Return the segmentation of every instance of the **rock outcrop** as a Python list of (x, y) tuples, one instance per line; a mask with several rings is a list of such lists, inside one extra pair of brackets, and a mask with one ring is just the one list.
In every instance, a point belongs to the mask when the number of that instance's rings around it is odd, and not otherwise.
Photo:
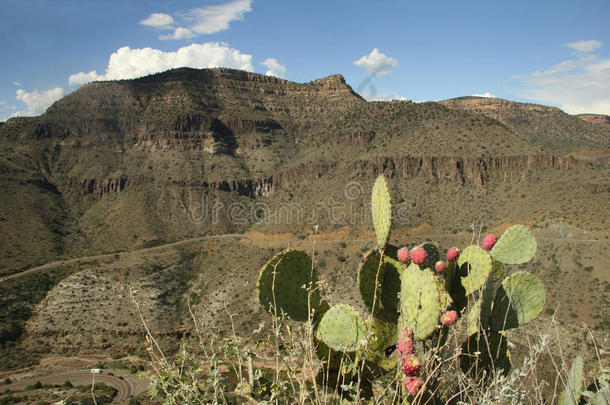
[(602, 114), (578, 114), (577, 117), (583, 120), (594, 124), (605, 125), (610, 126), (610, 116)]

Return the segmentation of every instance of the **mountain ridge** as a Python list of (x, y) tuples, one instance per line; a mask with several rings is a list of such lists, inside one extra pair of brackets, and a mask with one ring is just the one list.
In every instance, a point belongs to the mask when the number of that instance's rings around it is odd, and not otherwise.
[(565, 153), (575, 151), (572, 147), (576, 137), (580, 148), (602, 148), (608, 145), (608, 129), (564, 112), (559, 108), (530, 103), (523, 103), (497, 98), (489, 98), (468, 96), (439, 101), (443, 105), (454, 109), (482, 114), (491, 118), (495, 119), (504, 124), (528, 142), (543, 145), (550, 151), (554, 153)]
[[(380, 172), (410, 180), (485, 185), (491, 177), (528, 179), (537, 170), (595, 170), (607, 160), (582, 159), (578, 151), (610, 141), (610, 130), (598, 133), (603, 141), (578, 138), (591, 125), (577, 118), (561, 135), (562, 146), (558, 151), (557, 142), (549, 141), (546, 132), (534, 139), (523, 135), (523, 128), (558, 116), (565, 121), (566, 114), (551, 108), (552, 114), (535, 115), (548, 109), (539, 105), (524, 125), (472, 109), (486, 107), (498, 115), (497, 104), (510, 106), (524, 115), (532, 108), (510, 101), (493, 100), (468, 98), (455, 101), (415, 103), (407, 101), (368, 102), (354, 92), (341, 75), (333, 75), (306, 83), (295, 83), (282, 79), (231, 69), (196, 69), (182, 68), (131, 80), (90, 83), (53, 104), (42, 117), (13, 118), (0, 127), (2, 181), (6, 189), (22, 194), (26, 183), (31, 207), (20, 211), (13, 200), (5, 200), (6, 235), (15, 249), (4, 249), (4, 260), (10, 260), (23, 246), (21, 232), (46, 245), (44, 257), (54, 257), (58, 252), (87, 249), (105, 249), (101, 236), (111, 230), (121, 236), (107, 248), (118, 249), (138, 243), (139, 238), (171, 240), (212, 232), (234, 231), (241, 226), (214, 229), (187, 221), (188, 205), (183, 201), (195, 191), (211, 193), (229, 201), (248, 197), (250, 205), (277, 192), (284, 200), (294, 186), (326, 181), (345, 184), (348, 178), (366, 179)], [(183, 219), (159, 218), (160, 204), (171, 204)], [(22, 213), (28, 212), (28, 228), (17, 230)], [(112, 224), (99, 215), (108, 209), (116, 216)], [(127, 237), (129, 227), (119, 229), (122, 221), (140, 230)], [(47, 201), (44, 215), (40, 215), (36, 200)], [(117, 202), (105, 197), (119, 194)], [(99, 234), (93, 243), (90, 233)], [(36, 262), (37, 252), (28, 265)]]

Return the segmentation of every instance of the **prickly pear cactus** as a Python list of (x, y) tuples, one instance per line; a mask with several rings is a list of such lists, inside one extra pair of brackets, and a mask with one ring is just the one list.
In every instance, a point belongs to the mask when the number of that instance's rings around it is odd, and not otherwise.
[(482, 287), (485, 283), (492, 270), (492, 261), (490, 255), (485, 250), (478, 246), (473, 245), (465, 248), (458, 258), (459, 273), (460, 275), (461, 283), (465, 291), (465, 295), (468, 296)]
[[(375, 317), (390, 322), (395, 322), (398, 318), (398, 294), (400, 291), (400, 274), (407, 266), (392, 258), (390, 253), (396, 251), (395, 247), (387, 245), (382, 260), (380, 252), (376, 250), (371, 251), (366, 254), (358, 272), (358, 287), (363, 301), (369, 310), (373, 311), (373, 301), (375, 301), (375, 309), (373, 313)], [(375, 293), (375, 286), (377, 286), (377, 290)]]
[(317, 282), (317, 270), (313, 268), (311, 260), (307, 253), (296, 250), (288, 250), (278, 254), (263, 266), (260, 273), (257, 285), (258, 298), (261, 306), (273, 315), (275, 314), (272, 308), (276, 306), (278, 316), (284, 313), (291, 319), (297, 321), (308, 321), (308, 310), (317, 310), (320, 299), (317, 289), (312, 290), (308, 307), (308, 287), (314, 287)]
[(355, 309), (348, 305), (343, 304), (339, 304), (330, 308), (324, 315), (317, 329), (317, 338), (323, 342), (332, 349), (337, 351), (350, 352), (354, 351), (363, 345), (367, 342), (367, 334), (365, 325), (359, 312)]
[(519, 271), (512, 274), (505, 279), (496, 293), (490, 320), (490, 324), (491, 328), (498, 331), (505, 330), (522, 326), (539, 316), (544, 306), (546, 299), (546, 291), (542, 283), (536, 276), (524, 271)]
[(368, 341), (366, 346), (367, 350), (365, 356), (367, 361), (380, 367), (385, 371), (389, 371), (395, 368), (397, 364), (397, 358), (388, 358), (385, 352), (386, 348), (392, 346), (396, 343), (398, 336), (397, 322), (386, 322), (376, 318), (369, 318), (365, 323), (369, 331)]
[(583, 386), (583, 376), (584, 372), (582, 356), (575, 356), (568, 374), (567, 385), (566, 389), (562, 393), (560, 399), (560, 405), (575, 405), (579, 404)]
[[(369, 372), (364, 379), (369, 382), (381, 374), (398, 368), (403, 350), (389, 350), (397, 345), (398, 329), (409, 335), (409, 339), (423, 341), (422, 347), (428, 349), (451, 343), (451, 357), (460, 349), (459, 364), (465, 376), (479, 382), (499, 372), (506, 373), (510, 367), (506, 330), (524, 325), (538, 316), (544, 307), (546, 292), (540, 280), (530, 273), (518, 271), (501, 280), (507, 271), (505, 265), (524, 263), (532, 259), (536, 251), (536, 242), (528, 229), (521, 225), (510, 226), (489, 252), (478, 246), (470, 246), (452, 256), (438, 273), (431, 268), (441, 257), (439, 250), (433, 243), (422, 244), (428, 258), (424, 264), (422, 254), (417, 260), (421, 267), (413, 262), (408, 266), (397, 259), (397, 247), (388, 244), (392, 222), (392, 209), (386, 180), (381, 174), (375, 181), (371, 195), (372, 215), (378, 248), (367, 253), (358, 270), (358, 288), (369, 315), (364, 319), (356, 308), (342, 304), (330, 307), (325, 300), (321, 305), (317, 287), (317, 274), (308, 255), (304, 252), (289, 250), (278, 254), (262, 268), (257, 287), (260, 304), (268, 310), (273, 306), (293, 320), (313, 322), (317, 354), (325, 363), (326, 369), (342, 375), (341, 365), (346, 356)], [(443, 363), (443, 351), (426, 350), (422, 370), (437, 370)], [(439, 372), (425, 376), (435, 385), (440, 382)], [(449, 391), (454, 388), (450, 382), (447, 386), (447, 398), (457, 398)], [(451, 328), (462, 328), (454, 334), (445, 333)], [(455, 323), (459, 316), (467, 316), (464, 322)], [(468, 335), (465, 342), (454, 340)], [(313, 315), (308, 314), (308, 298)], [(440, 326), (441, 314), (445, 315)]]
[(505, 268), (502, 263), (492, 260), (492, 271), (486, 281), (483, 288), (473, 295), (476, 300), (468, 312), (468, 319), (467, 334), (470, 335), (477, 332), (481, 329), (487, 329), (489, 326), (489, 321), (491, 314), (493, 302), (496, 294), (497, 286), (505, 272)]
[(435, 330), (438, 325), (441, 311), (439, 283), (437, 282), (432, 270), (428, 268), (421, 269), (416, 265), (412, 263), (401, 273), (401, 325), (407, 326), (413, 330), (414, 339), (419, 340), (425, 339)]
[(537, 243), (530, 230), (522, 225), (514, 225), (506, 230), (494, 246), (490, 252), (491, 256), (498, 261), (507, 264), (521, 264), (530, 261), (534, 256), (537, 249)]
[(386, 246), (390, 234), (392, 222), (392, 210), (389, 192), (385, 178), (382, 173), (376, 180), (373, 187), (371, 199), (372, 218), (379, 248), (382, 249)]
[(486, 282), (484, 287), (480, 291), (479, 296), (475, 303), (473, 304), (468, 313), (467, 335), (471, 335), (478, 332), (481, 329), (487, 329), (489, 326), (489, 320), (491, 313), (493, 301), (496, 291), (493, 277), (489, 277)]

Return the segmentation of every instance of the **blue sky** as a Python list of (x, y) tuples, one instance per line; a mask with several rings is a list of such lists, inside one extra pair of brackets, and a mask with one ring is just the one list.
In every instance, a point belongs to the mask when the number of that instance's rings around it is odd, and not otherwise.
[(437, 100), (476, 94), (557, 106), (570, 113), (592, 112), (610, 114), (610, 0), (553, 1), (519, 0), (507, 2), (481, 1), (351, 1), (184, 0), (0, 0), (0, 121), (16, 115), (39, 115), (54, 101), (89, 81), (131, 78), (179, 66), (205, 67), (226, 66), (279, 76), (297, 82), (305, 82), (340, 72), (350, 85), (368, 99), (404, 98), (416, 101)]

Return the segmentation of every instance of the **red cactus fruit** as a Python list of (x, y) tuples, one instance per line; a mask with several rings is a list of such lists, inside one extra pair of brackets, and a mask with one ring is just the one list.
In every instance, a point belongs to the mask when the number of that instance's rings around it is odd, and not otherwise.
[(457, 320), (458, 316), (456, 311), (455, 310), (451, 310), (444, 313), (440, 318), (441, 324), (444, 325), (450, 325), (454, 324)]
[(407, 354), (411, 354), (414, 352), (413, 335), (413, 331), (409, 328), (402, 328), (399, 333), (399, 336), (396, 347), (397, 352), (400, 358), (404, 358)]
[(413, 376), (409, 377), (406, 377), (404, 381), (404, 388), (406, 393), (411, 396), (416, 396), (419, 391), (420, 387), (424, 384), (423, 380), (417, 377), (411, 377)]
[(399, 339), (402, 340), (412, 340), (413, 338), (413, 333), (412, 329), (407, 327), (408, 328), (401, 328), (400, 332), (399, 333)]
[(493, 248), (497, 241), (497, 237), (493, 234), (489, 234), (484, 237), (484, 238), (482, 242), (482, 248), (488, 251), (489, 251)]
[(409, 251), (407, 247), (401, 247), (397, 252), (397, 256), (399, 261), (406, 264), (409, 264), (411, 259), (410, 258)]
[(447, 259), (450, 261), (456, 260), (458, 257), (460, 253), (459, 249), (455, 247), (451, 247), (447, 252)]
[(417, 375), (420, 369), (421, 363), (419, 359), (413, 354), (408, 354), (402, 360), (402, 371), (405, 375), (412, 376)]
[(414, 352), (414, 348), (413, 341), (410, 339), (407, 339), (403, 340), (398, 340), (396, 347), (397, 352), (400, 358), (403, 358), (409, 354), (411, 354)]
[(427, 258), (427, 254), (425, 250), (420, 246), (416, 246), (418, 247), (413, 248), (410, 253), (411, 258), (414, 263), (420, 266), (424, 266), (426, 264)]
[(444, 274), (444, 273), (446, 269), (446, 263), (443, 261), (437, 261), (435, 265), (435, 270), (440, 274)]

